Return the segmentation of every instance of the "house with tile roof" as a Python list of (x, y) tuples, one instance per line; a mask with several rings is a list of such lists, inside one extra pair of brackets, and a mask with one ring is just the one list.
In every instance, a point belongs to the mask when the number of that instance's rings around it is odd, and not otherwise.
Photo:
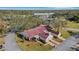
[(56, 32), (53, 30), (52, 29), (50, 26), (46, 25), (41, 25), (37, 27), (32, 29), (27, 30), (23, 30), (25, 31), (21, 33), (20, 34), (27, 38), (28, 36), (29, 40), (32, 40), (32, 38), (36, 38), (35, 39), (40, 41), (44, 43), (45, 42), (49, 42), (50, 39), (52, 42), (53, 36), (60, 36), (60, 33), (58, 32)]

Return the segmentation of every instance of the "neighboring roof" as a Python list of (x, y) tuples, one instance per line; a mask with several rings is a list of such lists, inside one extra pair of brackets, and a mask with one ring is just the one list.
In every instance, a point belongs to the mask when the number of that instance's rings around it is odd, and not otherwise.
[(34, 13), (34, 15), (51, 15), (55, 13), (53, 13)]

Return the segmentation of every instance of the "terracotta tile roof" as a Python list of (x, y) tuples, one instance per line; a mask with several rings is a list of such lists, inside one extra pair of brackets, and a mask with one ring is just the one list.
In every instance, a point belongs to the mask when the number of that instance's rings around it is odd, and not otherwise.
[(43, 32), (39, 34), (39, 35), (42, 40), (44, 40), (50, 35), (47, 33)]
[(30, 38), (31, 38), (36, 35), (38, 35), (48, 29), (44, 27), (46, 26), (44, 25), (39, 25), (41, 26), (31, 29), (23, 31), (26, 32)]
[(54, 33), (54, 34), (58, 35), (59, 33), (51, 30), (52, 28), (47, 25), (41, 25), (37, 27), (32, 29), (26, 30), (24, 30), (25, 34), (26, 32), (30, 39), (31, 38), (35, 36), (35, 35), (39, 35), (41, 37), (45, 39), (48, 37), (48, 34), (45, 33), (45, 31)]

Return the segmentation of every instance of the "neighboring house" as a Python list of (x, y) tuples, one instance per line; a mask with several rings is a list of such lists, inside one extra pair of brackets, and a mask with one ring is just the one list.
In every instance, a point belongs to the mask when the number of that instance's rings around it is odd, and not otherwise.
[(49, 17), (54, 15), (54, 13), (34, 13), (34, 16), (40, 17), (39, 18), (44, 20), (48, 20)]
[(48, 15), (53, 15), (55, 13), (34, 13), (34, 15), (41, 15), (44, 16), (42, 15), (50, 16)]
[(23, 31), (25, 32), (19, 33), (24, 37), (29, 38), (29, 40), (32, 40), (32, 38), (36, 38), (35, 39), (40, 41), (44, 43), (46, 42), (50, 42), (48, 41), (53, 39), (53, 36), (58, 36), (56, 37), (60, 36), (60, 33), (58, 32), (53, 31), (51, 27), (47, 25), (41, 25), (37, 27), (32, 29), (26, 30)]
[(24, 18), (27, 16), (25, 15), (14, 15), (11, 17), (16, 18), (17, 17)]
[(8, 21), (12, 19), (12, 16), (11, 15), (7, 15), (2, 17), (4, 20), (8, 20)]

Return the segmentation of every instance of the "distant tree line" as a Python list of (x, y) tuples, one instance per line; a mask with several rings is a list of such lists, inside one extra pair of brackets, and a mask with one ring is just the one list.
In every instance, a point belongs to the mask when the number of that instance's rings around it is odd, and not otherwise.
[(75, 16), (70, 16), (66, 17), (66, 20), (73, 21), (79, 23), (79, 15)]

